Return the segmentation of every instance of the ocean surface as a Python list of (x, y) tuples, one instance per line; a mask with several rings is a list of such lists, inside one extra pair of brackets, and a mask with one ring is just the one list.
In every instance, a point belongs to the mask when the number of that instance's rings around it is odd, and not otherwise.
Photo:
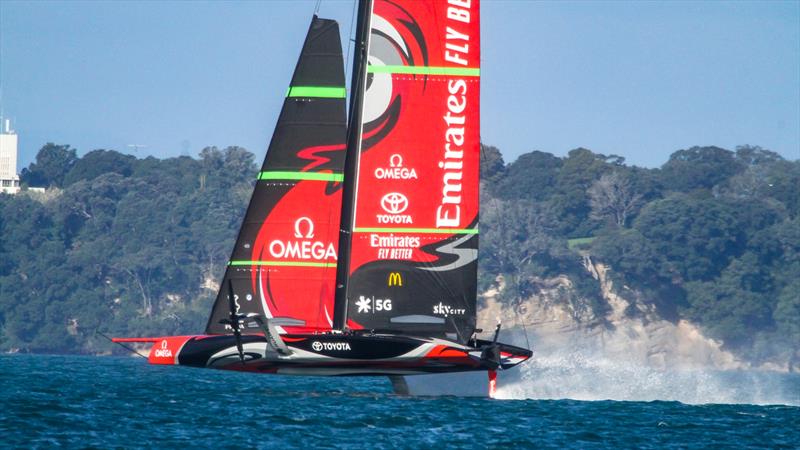
[[(742, 447), (765, 448), (800, 448), (800, 376), (771, 374), (776, 397), (784, 396), (786, 404), (688, 404), (675, 401), (635, 401), (548, 399), (527, 398), (553, 394), (569, 396), (569, 386), (547, 387), (536, 383), (558, 383), (558, 376), (534, 365), (500, 390), (502, 400), (449, 396), (394, 396), (387, 378), (325, 378), (258, 375), (166, 366), (150, 366), (142, 358), (65, 356), (3, 355), (0, 361), (0, 447), (7, 448), (285, 448), (354, 448), (387, 449), (451, 447), (458, 448), (721, 448)], [(575, 383), (576, 369), (563, 378), (563, 384)], [(616, 384), (637, 384), (639, 380), (618, 378)], [(754, 383), (741, 373), (744, 378), (740, 390)], [(622, 372), (619, 376), (637, 377), (637, 373)], [(585, 397), (586, 386), (581, 386), (578, 397)], [(457, 384), (443, 379), (434, 379), (445, 385)], [(680, 380), (669, 388), (680, 389)]]

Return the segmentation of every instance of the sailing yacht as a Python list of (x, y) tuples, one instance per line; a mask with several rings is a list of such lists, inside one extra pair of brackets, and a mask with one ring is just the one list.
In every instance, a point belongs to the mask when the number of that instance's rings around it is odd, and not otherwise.
[(335, 21), (313, 17), (246, 213), (203, 335), (114, 339), (118, 342), (151, 342), (150, 363), (267, 373), (306, 375), (392, 375), (396, 387), (403, 386), (398, 376), (487, 370), (493, 394), (496, 369), (507, 370), (531, 357), (530, 350), (497, 342), (499, 327), (482, 340), (476, 327), (480, 142), (480, 32), (479, 0), (361, 0), (359, 6), (349, 109), (339, 28)]

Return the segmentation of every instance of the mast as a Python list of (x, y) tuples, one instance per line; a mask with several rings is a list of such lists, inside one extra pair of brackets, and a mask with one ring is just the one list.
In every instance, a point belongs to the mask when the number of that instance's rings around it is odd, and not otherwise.
[(351, 77), (351, 92), (347, 133), (347, 149), (345, 159), (342, 206), (339, 239), (339, 256), (337, 264), (333, 324), (333, 330), (344, 330), (346, 326), (348, 284), (350, 267), (350, 251), (352, 238), (359, 157), (362, 137), (361, 129), (361, 121), (367, 80), (366, 73), (368, 54), (368, 43), (370, 31), (370, 20), (373, 0), (359, 0), (353, 70)]

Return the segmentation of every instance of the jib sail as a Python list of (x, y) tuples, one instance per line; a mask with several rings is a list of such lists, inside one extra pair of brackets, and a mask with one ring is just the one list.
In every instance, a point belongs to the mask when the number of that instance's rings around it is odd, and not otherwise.
[(352, 196), (345, 199), (343, 228), (353, 234), (340, 242), (350, 245), (345, 295), (346, 326), (353, 328), (388, 330), (427, 335), (443, 335), (466, 341), (475, 329), (479, 194), (479, 63), (480, 59), (479, 6), (478, 0), (376, 0), (369, 5), (366, 74), (360, 88), (366, 91), (355, 107), (360, 109), (360, 119), (356, 124), (359, 139), (349, 141), (348, 152), (356, 152)]
[[(255, 313), (267, 317), (288, 317), (304, 321), (306, 326), (293, 328), (286, 331), (326, 330), (331, 328), (333, 309), (346, 128), (344, 66), (338, 25), (335, 21), (313, 18), (264, 161), (206, 330), (209, 335), (230, 333), (230, 326), (219, 323), (229, 316), (228, 283), (232, 283), (237, 314)], [(242, 332), (260, 333), (255, 323)]]

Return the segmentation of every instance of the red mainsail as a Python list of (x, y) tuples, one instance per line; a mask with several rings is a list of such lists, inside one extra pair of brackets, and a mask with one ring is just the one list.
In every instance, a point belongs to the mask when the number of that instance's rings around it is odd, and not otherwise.
[(477, 266), (479, 193), (480, 64), (479, 2), (475, 0), (374, 0), (369, 18), (368, 56), (359, 130), (362, 138), (356, 147), (347, 150), (357, 152), (347, 303), (348, 325), (352, 328), (389, 329), (468, 337), (474, 330)]

